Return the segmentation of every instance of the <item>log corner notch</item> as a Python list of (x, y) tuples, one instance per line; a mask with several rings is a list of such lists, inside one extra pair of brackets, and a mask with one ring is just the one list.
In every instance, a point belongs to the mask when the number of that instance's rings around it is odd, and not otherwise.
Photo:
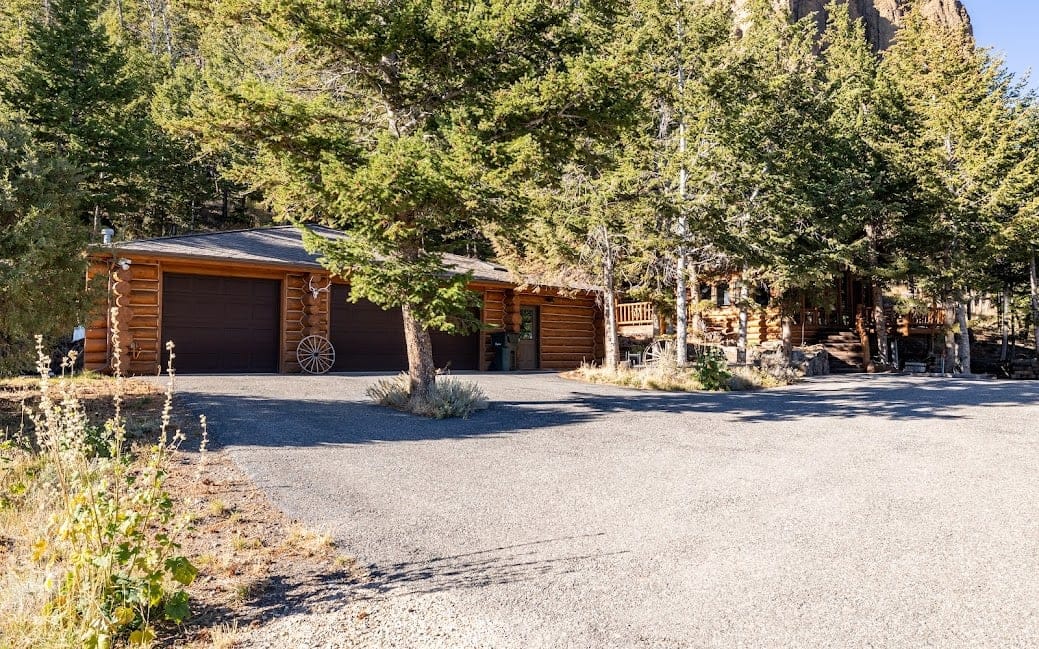
[[(120, 372), (129, 375), (162, 372), (163, 349), (158, 338), (160, 311), (161, 273), (158, 264), (142, 261), (122, 263), (112, 257), (97, 257), (92, 259), (87, 272), (87, 282), (104, 281), (107, 286), (106, 296), (92, 310), (84, 343), (84, 367), (89, 370), (113, 373), (115, 355), (118, 350)], [(118, 349), (114, 343), (118, 337)]]
[(284, 343), (282, 350), (282, 371), (289, 373), (298, 373), (302, 372), (296, 357), (296, 351), (303, 338), (313, 335), (330, 338), (330, 300), (332, 280), (328, 273), (287, 273), (284, 283), (284, 316), (282, 320), (283, 331), (282, 336)]

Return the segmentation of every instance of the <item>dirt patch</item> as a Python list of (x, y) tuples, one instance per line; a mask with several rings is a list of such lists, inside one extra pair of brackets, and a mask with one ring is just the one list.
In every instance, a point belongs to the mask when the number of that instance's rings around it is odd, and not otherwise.
[(282, 616), (326, 612), (342, 607), (354, 586), (365, 579), (352, 558), (340, 555), (329, 537), (318, 531), (308, 530), (276, 509), (259, 489), (248, 480), (225, 453), (185, 454), (168, 482), (171, 493), (180, 494), (186, 512), (193, 518), (192, 528), (182, 546), (200, 572), (191, 589), (193, 616), (190, 622), (168, 635), (164, 647), (208, 647), (218, 639), (232, 647), (238, 632), (258, 628)]
[[(153, 384), (141, 380), (127, 379), (123, 381), (123, 414), (127, 421), (127, 426), (129, 434), (142, 436), (157, 433), (163, 404), (163, 395), (161, 390)], [(0, 380), (0, 435), (32, 431), (32, 423), (25, 413), (24, 408), (38, 405), (40, 382), (38, 378), (26, 377)], [(64, 382), (68, 392), (82, 403), (91, 424), (100, 425), (114, 414), (115, 410), (112, 396), (115, 386), (115, 380), (108, 377), (86, 377), (72, 379)], [(51, 383), (55, 388), (60, 380), (52, 378)]]

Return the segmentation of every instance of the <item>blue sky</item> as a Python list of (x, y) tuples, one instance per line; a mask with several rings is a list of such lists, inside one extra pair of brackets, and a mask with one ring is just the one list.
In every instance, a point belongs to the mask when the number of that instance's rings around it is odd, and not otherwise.
[(1038, 0), (962, 0), (971, 17), (977, 42), (983, 46), (991, 47), (1005, 56), (1007, 68), (1016, 73), (1022, 74), (1030, 68), (1032, 72), (1030, 86), (1039, 89), (1039, 4)]

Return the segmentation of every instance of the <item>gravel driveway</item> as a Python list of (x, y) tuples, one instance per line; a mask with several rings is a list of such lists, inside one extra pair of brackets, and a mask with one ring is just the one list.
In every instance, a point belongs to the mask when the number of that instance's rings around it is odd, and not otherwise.
[(179, 377), (181, 400), (208, 414), (213, 437), (288, 514), (331, 534), (371, 572), (371, 581), (345, 601), (289, 612), (252, 638), (252, 646), (492, 647), (496, 649), (555, 647), (1039, 647), (1039, 384), (862, 376), (823, 379), (765, 393), (672, 395), (593, 386), (539, 375), (474, 375), (495, 403), (468, 421), (423, 421), (368, 405), (362, 393), (372, 377), (338, 376)]

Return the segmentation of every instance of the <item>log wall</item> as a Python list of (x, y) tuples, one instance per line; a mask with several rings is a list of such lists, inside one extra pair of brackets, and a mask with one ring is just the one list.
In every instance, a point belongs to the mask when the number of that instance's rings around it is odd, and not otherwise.
[[(161, 271), (158, 263), (133, 263), (126, 271), (115, 265), (110, 271), (108, 263), (96, 262), (90, 266), (87, 277), (109, 284), (108, 298), (96, 307), (87, 330), (84, 345), (84, 362), (87, 369), (99, 371), (110, 370), (114, 356), (116, 335), (109, 339), (109, 333), (117, 334), (121, 369), (126, 374), (156, 374), (160, 369), (162, 350), (159, 337), (161, 317)], [(117, 307), (117, 313), (111, 310)]]
[[(748, 346), (753, 347), (769, 341), (782, 340), (782, 321), (778, 309), (770, 308), (761, 308), (751, 309), (748, 313)], [(739, 310), (735, 307), (721, 307), (711, 309), (701, 314), (704, 321), (709, 331), (719, 333), (725, 342), (734, 343), (738, 336), (739, 328)], [(695, 336), (697, 332), (690, 328), (690, 334)]]
[(519, 309), (524, 306), (538, 306), (540, 311), (539, 350), (540, 369), (553, 370), (567, 370), (576, 368), (584, 362), (592, 363), (601, 361), (602, 338), (600, 334), (602, 315), (593, 298), (577, 297), (573, 298), (556, 295), (538, 296), (518, 293), (515, 298), (517, 319), (513, 332), (519, 330)]
[(302, 339), (311, 335), (330, 337), (330, 321), (329, 316), (331, 285), (329, 275), (321, 273), (294, 273), (286, 273), (283, 283), (282, 334), (282, 373), (298, 373), (302, 371), (297, 360), (296, 351)]

